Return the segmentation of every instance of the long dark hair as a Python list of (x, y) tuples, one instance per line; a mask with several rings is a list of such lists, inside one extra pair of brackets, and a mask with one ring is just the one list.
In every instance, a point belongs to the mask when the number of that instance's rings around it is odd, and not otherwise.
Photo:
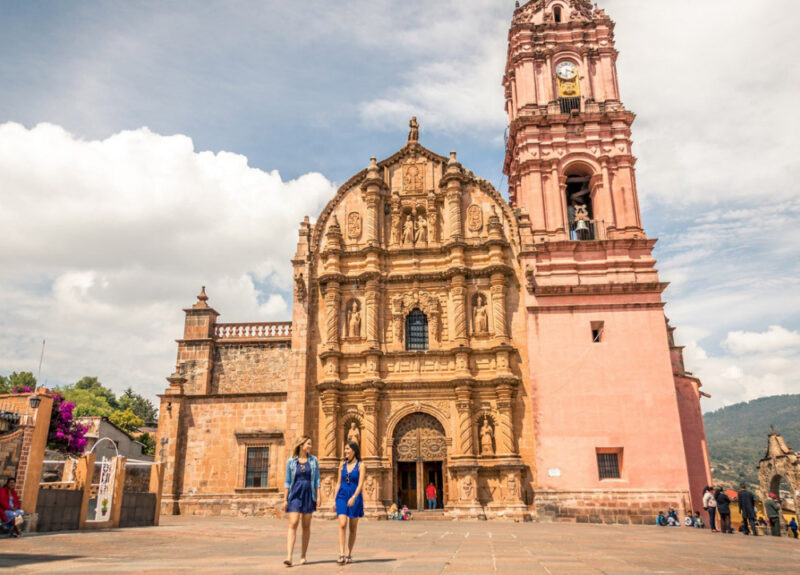
[(301, 447), (309, 440), (313, 440), (310, 436), (304, 435), (297, 441), (294, 447), (293, 452), (293, 458), (299, 458), (300, 451)]
[(354, 459), (355, 459), (360, 462), (361, 458), (360, 449), (359, 444), (353, 441), (349, 441), (345, 443), (347, 447), (348, 445), (354, 453)]

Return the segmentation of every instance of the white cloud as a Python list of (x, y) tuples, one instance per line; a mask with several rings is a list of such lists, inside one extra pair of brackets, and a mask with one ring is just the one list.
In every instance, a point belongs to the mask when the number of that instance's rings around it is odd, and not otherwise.
[(81, 141), (57, 126), (42, 123), (30, 130), (16, 123), (0, 124), (0, 260), (0, 294), (0, 370), (35, 370), (42, 338), (48, 338), (43, 376), (51, 383), (69, 383), (85, 375), (96, 375), (119, 391), (129, 384), (150, 395), (160, 392), (175, 360), (174, 339), (182, 334), (182, 308), (192, 304), (201, 286), (205, 284), (213, 306), (223, 314), (222, 321), (262, 321), (290, 319), (290, 311), (285, 295), (291, 287), (291, 258), (297, 239), (297, 228), (304, 215), (316, 215), (336, 190), (324, 176), (312, 173), (284, 182), (277, 171), (267, 172), (248, 166), (246, 157), (227, 152), (197, 152), (188, 136), (161, 136), (144, 128), (119, 133), (101, 141)]
[(712, 411), (724, 406), (765, 396), (800, 392), (800, 374), (796, 371), (800, 361), (800, 335), (779, 326), (773, 326), (763, 333), (732, 332), (727, 335), (723, 348), (731, 346), (730, 352), (713, 353), (704, 349), (695, 340), (688, 343), (684, 351), (687, 367), (703, 381), (703, 390), (711, 395), (711, 399), (703, 399), (703, 411)]
[(766, 352), (777, 352), (792, 349), (796, 352), (800, 352), (800, 334), (796, 331), (790, 331), (780, 326), (773, 325), (765, 332), (759, 333), (738, 331), (730, 332), (722, 345), (735, 355), (741, 355)]

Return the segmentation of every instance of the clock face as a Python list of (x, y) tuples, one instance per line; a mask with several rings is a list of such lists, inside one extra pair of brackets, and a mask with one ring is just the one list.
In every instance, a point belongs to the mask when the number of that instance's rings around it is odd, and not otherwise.
[(574, 63), (567, 61), (559, 63), (556, 69), (557, 76), (564, 80), (570, 80), (576, 77), (578, 72), (577, 67)]

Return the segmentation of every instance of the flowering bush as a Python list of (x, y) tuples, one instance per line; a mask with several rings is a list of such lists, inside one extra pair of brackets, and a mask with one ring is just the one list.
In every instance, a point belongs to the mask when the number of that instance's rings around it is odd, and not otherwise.
[[(68, 401), (64, 401), (60, 395), (52, 394), (53, 403), (48, 436), (48, 448), (68, 454), (83, 454), (88, 440), (84, 437), (88, 427), (75, 422), (73, 416), (75, 405)], [(27, 387), (15, 387), (13, 393), (31, 393), (34, 391)]]

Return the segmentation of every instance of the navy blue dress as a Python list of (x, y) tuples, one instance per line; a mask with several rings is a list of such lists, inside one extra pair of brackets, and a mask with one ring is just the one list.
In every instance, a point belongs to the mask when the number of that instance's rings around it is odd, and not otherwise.
[(348, 502), (355, 492), (358, 486), (361, 464), (359, 460), (352, 471), (348, 474), (346, 462), (342, 467), (340, 488), (336, 497), (336, 511), (337, 515), (344, 515), (351, 518), (359, 518), (364, 516), (363, 501), (363, 496), (359, 494), (353, 506), (349, 507)]
[(292, 513), (310, 514), (316, 511), (316, 503), (313, 499), (313, 489), (312, 482), (311, 467), (308, 462), (304, 463), (297, 462), (297, 470), (295, 476), (295, 480), (291, 488), (288, 499), (287, 512)]

